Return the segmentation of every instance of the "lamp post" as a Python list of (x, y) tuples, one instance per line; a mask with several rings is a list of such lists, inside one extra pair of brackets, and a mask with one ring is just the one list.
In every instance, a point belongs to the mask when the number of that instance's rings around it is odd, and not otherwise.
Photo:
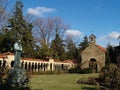
[[(20, 28), (18, 28), (16, 34), (15, 32), (15, 37), (14, 50), (15, 54), (14, 59), (14, 68), (10, 69), (8, 73), (9, 77), (8, 75), (8, 80), (7, 81), (8, 85), (18, 87), (22, 87), (22, 86), (27, 84), (28, 80), (28, 78), (27, 78), (25, 69), (22, 69), (21, 66), (21, 60), (22, 46), (22, 42), (20, 38), (21, 37), (22, 39), (22, 34), (24, 33), (20, 32)], [(17, 8), (21, 8), (23, 6), (21, 1), (19, 0), (17, 0), (16, 5)], [(10, 25), (10, 29), (12, 29), (12, 25)], [(17, 12), (15, 15), (17, 19)], [(18, 17), (17, 21), (19, 19)], [(15, 24), (17, 24), (16, 22)]]

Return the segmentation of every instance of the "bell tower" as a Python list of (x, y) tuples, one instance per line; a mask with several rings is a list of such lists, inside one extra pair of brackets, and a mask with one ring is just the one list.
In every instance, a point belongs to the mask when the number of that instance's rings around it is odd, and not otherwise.
[(95, 44), (96, 42), (96, 36), (93, 34), (92, 33), (89, 37), (89, 43), (91, 44)]

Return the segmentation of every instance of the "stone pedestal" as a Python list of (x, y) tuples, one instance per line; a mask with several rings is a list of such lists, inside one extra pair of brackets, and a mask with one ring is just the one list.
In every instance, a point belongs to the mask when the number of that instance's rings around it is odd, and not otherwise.
[(26, 85), (28, 82), (28, 77), (27, 79), (25, 70), (18, 67), (14, 68), (13, 68), (9, 70), (8, 75), (9, 75), (7, 80), (7, 84), (10, 86), (14, 87), (15, 85), (15, 87), (18, 86), (20, 87)]

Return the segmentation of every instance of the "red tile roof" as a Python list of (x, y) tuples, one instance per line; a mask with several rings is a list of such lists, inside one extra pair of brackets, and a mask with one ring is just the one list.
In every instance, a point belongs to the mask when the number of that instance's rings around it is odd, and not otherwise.
[(58, 60), (55, 60), (55, 62), (66, 63), (73, 63), (73, 61), (71, 60), (66, 60), (62, 61)]
[(6, 58), (7, 55), (13, 55), (15, 54), (10, 52), (6, 52), (4, 53), (0, 53), (0, 58)]
[(103, 47), (101, 46), (96, 44), (95, 46), (97, 47), (104, 52), (108, 51)]
[(6, 58), (6, 56), (4, 55), (0, 55), (0, 58)]
[(62, 62), (69, 63), (73, 63), (73, 61), (71, 60), (66, 60)]
[(9, 52), (2, 53), (1, 55), (14, 55), (14, 53), (7, 51)]
[(22, 60), (26, 60), (35, 61), (42, 61), (47, 62), (45, 60), (34, 58), (22, 58)]

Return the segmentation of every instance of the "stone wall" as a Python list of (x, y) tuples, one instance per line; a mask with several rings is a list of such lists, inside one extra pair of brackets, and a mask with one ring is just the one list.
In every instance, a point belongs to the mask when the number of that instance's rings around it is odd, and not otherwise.
[[(98, 72), (102, 69), (101, 68), (105, 66), (105, 52), (101, 50), (100, 51), (100, 47), (99, 49), (95, 44), (90, 44), (81, 54), (82, 60), (81, 65), (82, 63), (81, 67), (82, 69), (86, 68), (90, 68), (90, 64), (90, 60), (94, 60), (91, 64), (96, 64), (96, 68), (95, 66), (97, 72)], [(95, 62), (96, 63), (94, 63), (94, 62)]]

